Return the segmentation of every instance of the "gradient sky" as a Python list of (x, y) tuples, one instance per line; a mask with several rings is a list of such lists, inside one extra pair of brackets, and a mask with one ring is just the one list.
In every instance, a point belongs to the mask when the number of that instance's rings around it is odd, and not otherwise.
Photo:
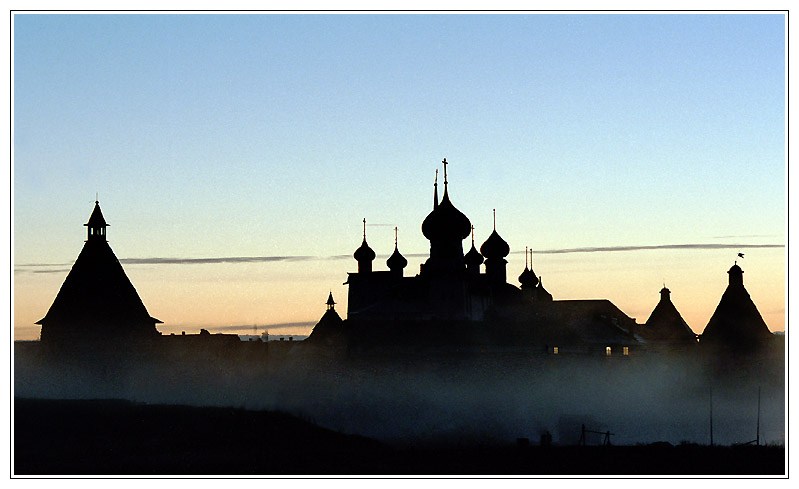
[(398, 225), (400, 250), (410, 261), (405, 275), (416, 274), (430, 248), (419, 227), (432, 206), (433, 173), (446, 156), (452, 202), (473, 221), (478, 248), (492, 230), (492, 208), (497, 209), (497, 230), (511, 246), (507, 276), (513, 284), (524, 267), (524, 246), (535, 249), (534, 269), (555, 299), (606, 298), (643, 324), (656, 304), (664, 282), (671, 290), (673, 302), (694, 331), (701, 333), (719, 301), (736, 254), (744, 251), (744, 283), (771, 330), (785, 329), (786, 155), (785, 16), (776, 14), (678, 15), (13, 15), (13, 126), (14, 338), (37, 338), (40, 328), (33, 323), (45, 315), (84, 242), (87, 222), (98, 192), (113, 249), (162, 333), (212, 331), (306, 334), (323, 313), (330, 289), (342, 314), (346, 311), (346, 272), (357, 270), (352, 254), (360, 244), (364, 216), (369, 244), (378, 254), (374, 269), (384, 269)]

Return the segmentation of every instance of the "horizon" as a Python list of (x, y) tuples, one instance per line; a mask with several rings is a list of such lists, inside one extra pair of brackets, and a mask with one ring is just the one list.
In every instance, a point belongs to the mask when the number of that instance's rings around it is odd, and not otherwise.
[(693, 331), (701, 335), (727, 286), (727, 271), (736, 259), (745, 272), (744, 284), (772, 333), (786, 330), (786, 260), (785, 15), (779, 15), (335, 15), (13, 15), (13, 339), (36, 339), (41, 328), (32, 323), (44, 317), (86, 239), (84, 226), (96, 198), (110, 227), (108, 242), (162, 333), (281, 331), (277, 336), (306, 335), (322, 315), (329, 291), (346, 319), (346, 273), (357, 269), (352, 254), (362, 240), (362, 219), (366, 218), (368, 243), (377, 254), (375, 270), (383, 270), (398, 226), (398, 248), (409, 261), (405, 275), (415, 275), (430, 249), (419, 228), (431, 207), (434, 171), (446, 156), (451, 200), (474, 223), (477, 248), (492, 231), (492, 209), (497, 209), (496, 230), (510, 245), (507, 282), (517, 285), (526, 245), (534, 248), (533, 268), (555, 300), (608, 299), (642, 325), (657, 304), (661, 286), (670, 288), (674, 304)]

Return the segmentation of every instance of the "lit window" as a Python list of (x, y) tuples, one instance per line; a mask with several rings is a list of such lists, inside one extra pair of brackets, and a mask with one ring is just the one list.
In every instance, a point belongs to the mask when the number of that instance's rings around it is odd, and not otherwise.
[(554, 347), (553, 348), (553, 354), (557, 355), (559, 352), (559, 350), (557, 346), (556, 346)]
[(624, 348), (623, 346), (623, 354), (624, 356), (628, 356), (629, 354), (629, 347), (625, 346)]
[(609, 347), (606, 347), (606, 356), (611, 356), (611, 347), (607, 346)]

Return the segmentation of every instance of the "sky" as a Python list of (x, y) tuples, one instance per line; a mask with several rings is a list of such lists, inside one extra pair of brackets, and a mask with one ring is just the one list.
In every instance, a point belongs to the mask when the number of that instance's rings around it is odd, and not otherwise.
[(377, 271), (385, 269), (398, 226), (398, 248), (409, 260), (405, 275), (417, 274), (430, 248), (419, 227), (432, 208), (433, 175), (446, 157), (451, 200), (473, 222), (477, 248), (491, 233), (495, 208), (497, 232), (511, 245), (507, 275), (513, 284), (525, 265), (524, 248), (534, 249), (533, 267), (555, 299), (608, 299), (643, 324), (656, 305), (664, 283), (690, 328), (701, 334), (727, 285), (727, 271), (737, 258), (747, 289), (772, 332), (786, 329), (786, 16), (762, 14), (287, 15), (13, 14), (13, 338), (37, 339), (39, 326), (84, 243), (88, 218), (97, 198), (109, 224), (108, 241), (162, 333), (198, 331), (305, 335), (322, 315), (330, 291), (342, 316), (346, 314), (346, 273), (358, 270), (352, 254), (361, 243), (364, 217)]

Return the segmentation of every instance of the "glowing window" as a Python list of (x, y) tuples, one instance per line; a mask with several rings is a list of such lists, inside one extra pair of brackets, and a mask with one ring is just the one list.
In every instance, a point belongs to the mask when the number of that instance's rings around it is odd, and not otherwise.
[(557, 346), (556, 346), (554, 347), (553, 348), (553, 354), (557, 355), (559, 352), (559, 350)]
[(606, 356), (611, 356), (611, 347), (607, 346), (609, 347), (606, 347)]
[(629, 347), (625, 346), (624, 348), (623, 346), (623, 354), (624, 356), (628, 356), (629, 354)]

